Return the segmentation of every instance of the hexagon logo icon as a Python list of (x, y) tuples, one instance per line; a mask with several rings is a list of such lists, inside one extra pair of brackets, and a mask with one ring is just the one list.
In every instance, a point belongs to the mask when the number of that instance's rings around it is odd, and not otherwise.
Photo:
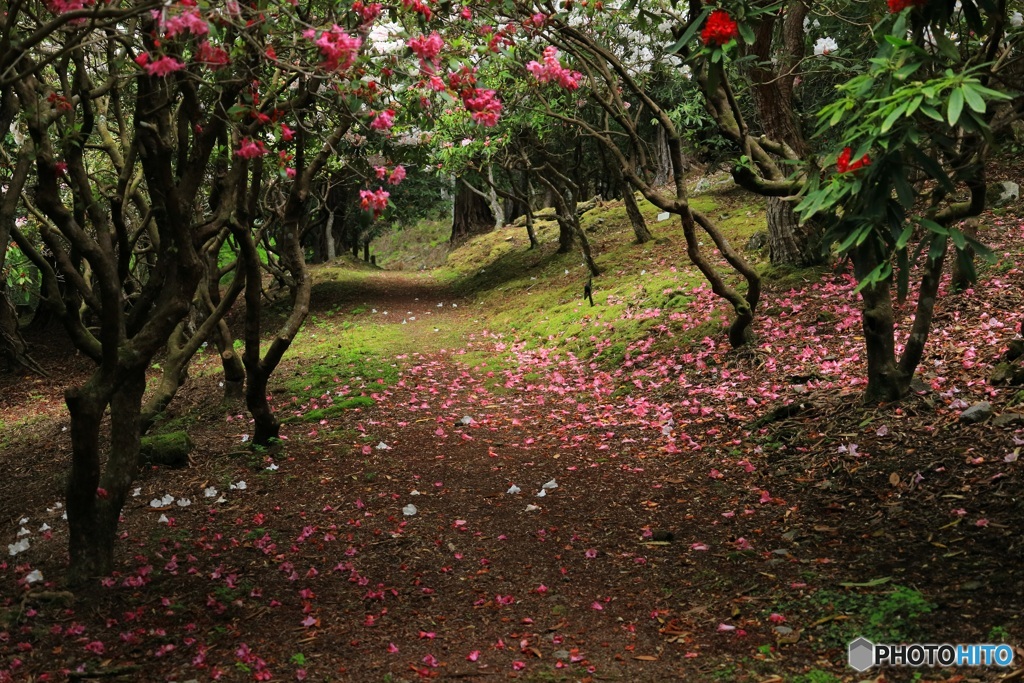
[(849, 666), (859, 672), (863, 672), (872, 667), (874, 663), (874, 644), (862, 636), (848, 644), (848, 660)]

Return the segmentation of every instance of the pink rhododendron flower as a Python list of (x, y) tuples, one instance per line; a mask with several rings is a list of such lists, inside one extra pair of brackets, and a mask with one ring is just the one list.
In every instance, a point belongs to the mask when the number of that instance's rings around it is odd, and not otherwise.
[(408, 40), (406, 44), (417, 57), (421, 60), (421, 63), (425, 68), (428, 63), (436, 66), (439, 60), (439, 56), (440, 52), (444, 46), (443, 38), (435, 31), (426, 36), (422, 35)]
[(351, 66), (355, 59), (362, 44), (362, 38), (350, 36), (342, 28), (335, 24), (330, 31), (324, 31), (317, 37), (316, 30), (310, 29), (303, 33), (304, 37), (314, 41), (324, 58), (321, 66), (329, 71), (337, 71), (344, 70)]
[(360, 0), (356, 0), (352, 6), (353, 11), (360, 16), (364, 24), (372, 23), (380, 14), (383, 6), (379, 3), (373, 3), (365, 4)]
[(75, 11), (90, 7), (94, 4), (94, 0), (48, 0), (47, 7), (53, 14), (62, 14), (68, 12)]
[[(167, 38), (172, 38), (183, 33), (188, 32), (196, 36), (205, 35), (209, 33), (209, 24), (201, 17), (197, 8), (191, 8), (181, 13), (165, 19), (161, 21), (161, 26)], [(163, 15), (161, 13), (154, 11), (155, 13)]]
[(426, 19), (430, 19), (432, 15), (432, 11), (428, 5), (420, 0), (401, 0), (404, 7), (422, 15)]
[(478, 88), (465, 91), (462, 97), (464, 106), (470, 111), (474, 120), (479, 123), (486, 126), (495, 126), (502, 110), (502, 102), (497, 98), (495, 90), (486, 90)]
[(558, 51), (554, 46), (549, 46), (544, 49), (543, 57), (544, 63), (542, 64), (536, 61), (530, 61), (525, 68), (541, 83), (556, 83), (570, 91), (578, 89), (582, 74), (568, 69), (562, 66), (558, 59)]
[(392, 128), (394, 124), (395, 111), (391, 109), (388, 109), (376, 115), (376, 117), (370, 122), (370, 128), (377, 130), (388, 130)]
[(379, 187), (377, 191), (361, 190), (360, 195), (361, 200), (360, 205), (363, 210), (372, 210), (375, 218), (381, 214), (387, 208), (388, 200), (390, 193)]
[(265, 155), (268, 151), (263, 142), (259, 140), (253, 140), (249, 138), (243, 138), (237, 151), (236, 149), (236, 155), (242, 158), (256, 158)]
[(402, 165), (398, 165), (392, 170), (390, 175), (388, 178), (388, 183), (392, 185), (398, 185), (406, 178), (406, 170)]
[(173, 57), (165, 56), (159, 58), (155, 60), (149, 59), (148, 54), (145, 63), (141, 63), (137, 57), (135, 62), (139, 63), (150, 76), (159, 77), (163, 77), (184, 68), (185, 64)]

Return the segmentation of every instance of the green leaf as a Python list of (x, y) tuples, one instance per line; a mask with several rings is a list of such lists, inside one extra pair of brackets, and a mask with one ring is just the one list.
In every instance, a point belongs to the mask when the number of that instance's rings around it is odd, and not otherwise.
[(960, 118), (964, 103), (964, 97), (961, 88), (956, 88), (950, 92), (947, 108), (947, 120), (950, 126), (955, 126)]
[(687, 28), (680, 37), (668, 50), (669, 54), (675, 54), (684, 46), (689, 43), (697, 32), (704, 24), (706, 19), (710, 14), (712, 10), (710, 7), (706, 7), (701, 13)]
[(949, 235), (949, 230), (933, 220), (921, 218), (918, 222), (921, 226), (938, 235), (944, 237)]
[(935, 261), (941, 258), (944, 254), (947, 246), (948, 238), (944, 235), (934, 235), (931, 242), (931, 246), (929, 250), (928, 257), (928, 261)]
[(959, 51), (957, 45), (939, 30), (933, 31), (935, 39), (936, 46), (941, 54), (951, 61), (955, 62), (959, 61), (960, 57)]
[(974, 112), (983, 113), (986, 111), (986, 103), (977, 90), (969, 83), (965, 83), (961, 89), (967, 104)]
[(896, 71), (895, 76), (898, 80), (905, 80), (914, 73), (922, 66), (922, 62), (913, 62), (915, 63), (906, 64)]
[(745, 44), (750, 45), (754, 43), (756, 39), (756, 37), (753, 31), (747, 23), (742, 22), (738, 24), (739, 33)]
[(959, 229), (951, 228), (949, 234), (957, 250), (961, 250), (965, 249), (967, 245), (965, 236)]
[(905, 102), (897, 107), (886, 117), (881, 126), (880, 131), (883, 134), (889, 131), (898, 119), (902, 117), (903, 114), (906, 110), (909, 104)]
[(924, 99), (924, 95), (917, 95), (910, 103), (907, 107), (905, 115), (910, 116), (914, 114), (918, 108), (922, 103)]
[(895, 250), (903, 250), (907, 245), (914, 232), (914, 228), (913, 224), (909, 224), (904, 229), (898, 238), (895, 244)]
[(927, 116), (932, 119), (936, 121), (942, 122), (944, 120), (940, 112), (930, 105), (926, 104), (922, 104), (920, 107), (920, 111)]
[(861, 225), (848, 234), (845, 239), (841, 242), (837, 248), (841, 254), (851, 248), (855, 242), (859, 244), (867, 237), (871, 230), (871, 225)]
[(967, 236), (966, 239), (967, 243), (974, 249), (978, 257), (989, 263), (994, 263), (997, 259), (995, 252), (986, 245), (974, 238)]
[(864, 287), (883, 282), (891, 276), (892, 272), (892, 264), (888, 261), (884, 261), (864, 277), (853, 291), (858, 294)]
[(916, 192), (904, 173), (897, 172), (891, 174), (892, 181), (899, 201), (901, 206), (908, 211), (913, 208), (916, 197)]

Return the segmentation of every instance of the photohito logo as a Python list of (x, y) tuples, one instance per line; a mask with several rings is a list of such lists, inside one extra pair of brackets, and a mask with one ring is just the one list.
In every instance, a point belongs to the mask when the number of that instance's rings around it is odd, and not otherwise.
[(1013, 661), (1015, 651), (1007, 644), (876, 644), (861, 636), (848, 645), (848, 665), (860, 673), (872, 667), (885, 665), (918, 667), (927, 666), (990, 666), (1009, 667)]

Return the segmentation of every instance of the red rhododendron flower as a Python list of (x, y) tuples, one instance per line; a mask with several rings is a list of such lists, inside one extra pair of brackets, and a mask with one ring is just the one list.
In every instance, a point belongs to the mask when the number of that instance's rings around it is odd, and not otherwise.
[(888, 5), (891, 13), (898, 13), (907, 8), (908, 7), (922, 7), (927, 4), (927, 0), (888, 0)]
[(850, 162), (852, 151), (850, 147), (845, 147), (837, 158), (836, 165), (839, 172), (843, 173), (855, 171), (870, 164), (870, 157), (866, 154), (858, 160), (852, 163)]
[(708, 18), (704, 28), (701, 33), (701, 39), (707, 45), (714, 45), (721, 46), (738, 36), (738, 28), (737, 24), (725, 10), (715, 10)]
[(206, 65), (212, 70), (216, 70), (228, 64), (230, 60), (229, 56), (226, 50), (211, 44), (207, 41), (205, 41), (199, 45), (198, 50), (195, 55), (195, 61)]

